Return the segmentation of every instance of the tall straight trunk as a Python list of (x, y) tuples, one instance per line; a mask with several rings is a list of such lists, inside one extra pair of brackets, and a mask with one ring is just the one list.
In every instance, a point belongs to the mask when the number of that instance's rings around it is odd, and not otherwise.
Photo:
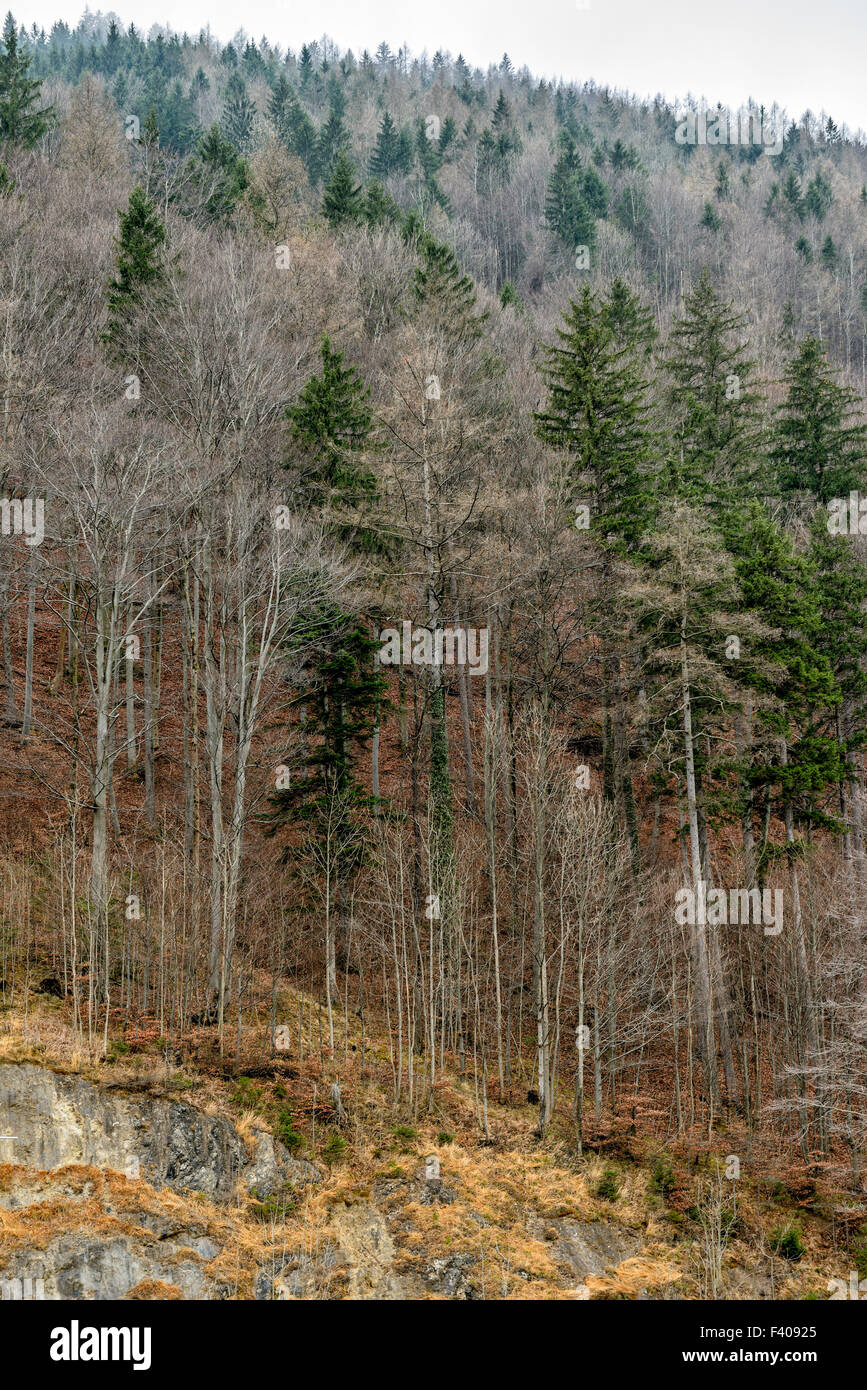
[[(490, 660), (486, 677), (486, 708), (484, 778), (486, 843), (491, 904), (492, 947), (494, 972), (499, 1099), (503, 1101), (505, 1085), (504, 1072), (502, 1007), (498, 911), (498, 886), (496, 848), (496, 819), (498, 772), (498, 749), (500, 732), (499, 709), (495, 712), (492, 700), (492, 674), (493, 660)], [(493, 624), (489, 615), (489, 628)]]
[(698, 1053), (704, 1068), (710, 1097), (716, 1103), (719, 1094), (713, 1034), (710, 975), (706, 930), (706, 888), (703, 877), (701, 860), (688, 657), (686, 642), (682, 635), (680, 647), (681, 657), (681, 695), (683, 715), (687, 817), (689, 832), (690, 863), (695, 905), (691, 927), (691, 951), (696, 1024), (694, 1035)]
[(107, 824), (110, 750), (109, 745), (109, 709), (112, 687), (106, 606), (101, 595), (97, 593), (95, 648), (96, 725), (91, 789), (92, 805), (92, 839), (91, 894), (97, 931), (103, 931), (107, 921), (108, 886), (107, 881)]
[[(135, 765), (137, 753), (135, 715), (134, 702), (135, 698), (134, 689), (134, 651), (131, 645), (125, 656), (125, 708), (126, 730), (126, 756), (127, 768), (131, 770)], [(132, 615), (132, 604), (128, 609), (127, 617), (128, 625)]]
[(156, 824), (155, 799), (154, 734), (153, 643), (153, 624), (151, 611), (147, 610), (142, 619), (143, 633), (142, 649), (143, 671), (144, 768), (145, 798), (145, 818), (148, 826), (153, 829)]
[(19, 718), (15, 698), (14, 671), (12, 653), (12, 642), (10, 628), (10, 601), (11, 575), (9, 565), (9, 552), (6, 547), (0, 546), (0, 559), (2, 591), (0, 598), (3, 613), (0, 617), (0, 640), (2, 640), (2, 651), (5, 691), (5, 716), (6, 722), (13, 725), (19, 723)]
[(537, 1065), (539, 1096), (539, 1134), (544, 1135), (551, 1117), (553, 1100), (550, 1061), (550, 1010), (548, 986), (545, 909), (546, 835), (545, 794), (547, 778), (547, 690), (543, 696), (536, 763), (533, 773), (534, 873), (533, 960), (533, 988), (536, 1025)]
[[(789, 797), (784, 804), (784, 818), (792, 908), (791, 912), (793, 949), (798, 977), (798, 997), (802, 1015), (808, 1050), (815, 1053), (817, 1045), (817, 1031), (805, 932), (801, 904), (799, 879), (795, 849), (794, 814), (792, 802)], [(780, 741), (781, 764), (784, 769), (788, 766), (788, 751), (786, 738)]]
[[(467, 662), (458, 664), (457, 675), (458, 679), (464, 759), (466, 802), (470, 815), (477, 815), (476, 797), (472, 753), (472, 742), (470, 722), (470, 711), (471, 705)], [(457, 630), (462, 627), (458, 599), (457, 577), (453, 568), (450, 575), (450, 588), (454, 623)]]
[(34, 644), (35, 628), (36, 578), (36, 548), (31, 546), (28, 559), (28, 587), (25, 674), (25, 687), (22, 735), (27, 738), (31, 732), (32, 718)]
[(206, 740), (211, 817), (210, 918), (208, 984), (208, 1010), (212, 1013), (220, 994), (223, 975), (223, 897), (224, 855), (224, 822), (222, 800), (223, 756), (224, 732), (222, 711), (224, 703), (222, 687), (225, 679), (224, 627), (219, 617), (215, 581), (211, 564), (211, 548), (208, 542), (203, 549), (204, 571), (207, 575), (204, 648), (206, 704)]
[(753, 889), (756, 885), (756, 870), (754, 828), (754, 794), (749, 780), (748, 769), (752, 746), (752, 695), (748, 693), (745, 713), (734, 715), (734, 733), (737, 758), (741, 768), (740, 779), (740, 789), (742, 804), (740, 821), (744, 866), (744, 878), (746, 889)]

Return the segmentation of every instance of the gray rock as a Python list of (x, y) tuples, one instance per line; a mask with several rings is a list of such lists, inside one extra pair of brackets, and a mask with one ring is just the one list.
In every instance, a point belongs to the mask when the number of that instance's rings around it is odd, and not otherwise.
[(118, 1236), (101, 1239), (85, 1237), (80, 1234), (66, 1234), (41, 1251), (18, 1251), (1, 1273), (4, 1280), (30, 1278), (43, 1280), (45, 1300), (75, 1300), (100, 1301), (122, 1299), (143, 1280), (154, 1280), (177, 1288), (185, 1298), (204, 1299), (216, 1297), (216, 1292), (198, 1261), (183, 1258), (176, 1246), (140, 1241), (128, 1236)]
[(274, 1196), (286, 1187), (294, 1188), (321, 1181), (321, 1172), (316, 1166), (306, 1161), (293, 1158), (283, 1144), (267, 1133), (259, 1132), (256, 1141), (256, 1156), (253, 1164), (245, 1174), (245, 1182), (249, 1190), (254, 1192), (262, 1199)]
[(469, 1254), (455, 1254), (446, 1258), (432, 1259), (425, 1268), (423, 1278), (428, 1287), (453, 1299), (469, 1300), (475, 1298), (475, 1287), (468, 1278), (468, 1272), (476, 1263), (475, 1257)]
[(220, 1203), (231, 1199), (239, 1176), (264, 1199), (284, 1189), (322, 1180), (316, 1165), (292, 1157), (284, 1146), (267, 1133), (258, 1134), (255, 1157), (251, 1165), (237, 1131), (227, 1119), (211, 1116), (183, 1102), (140, 1094), (131, 1095), (31, 1064), (0, 1064), (0, 1131), (14, 1135), (14, 1163), (44, 1171), (75, 1163), (116, 1170), (133, 1177), (141, 1176), (154, 1186), (197, 1191)]
[(84, 1164), (126, 1172), (131, 1167), (154, 1186), (197, 1190), (220, 1202), (230, 1199), (238, 1175), (246, 1161), (239, 1135), (228, 1120), (207, 1115), (185, 1103), (146, 1096), (129, 1096), (106, 1090), (80, 1077), (64, 1075), (39, 1066), (28, 1064), (0, 1064), (0, 1128), (14, 1136), (14, 1163), (44, 1170), (71, 1164)]
[(567, 1217), (543, 1221), (536, 1219), (528, 1222), (528, 1232), (536, 1239), (551, 1241), (551, 1256), (579, 1281), (590, 1275), (599, 1275), (637, 1253), (642, 1244), (638, 1235), (622, 1227), (604, 1222), (582, 1222)]

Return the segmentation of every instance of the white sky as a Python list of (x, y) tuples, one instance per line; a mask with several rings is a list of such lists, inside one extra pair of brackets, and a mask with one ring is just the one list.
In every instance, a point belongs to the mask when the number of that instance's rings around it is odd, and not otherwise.
[[(250, 36), (293, 48), (326, 32), (341, 48), (374, 50), (382, 39), (395, 50), (405, 41), (414, 54), (442, 47), (483, 68), (507, 51), (515, 67), (528, 66), (535, 75), (606, 83), (645, 96), (661, 92), (671, 99), (689, 92), (736, 108), (751, 97), (769, 104), (776, 100), (792, 115), (825, 111), (854, 130), (867, 128), (867, 0), (652, 0), (367, 0), (292, 0), (292, 5), (262, 0), (122, 0), (115, 10), (123, 21), (146, 30), (155, 22), (195, 34), (206, 24), (224, 42), (242, 27)], [(58, 17), (75, 24), (83, 11), (81, 0), (10, 0), (17, 23), (49, 25)], [(115, 9), (109, 0), (90, 9)]]

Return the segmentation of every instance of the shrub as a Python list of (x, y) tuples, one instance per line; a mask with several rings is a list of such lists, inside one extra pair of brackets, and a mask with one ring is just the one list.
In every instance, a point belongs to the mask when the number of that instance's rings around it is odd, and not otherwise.
[(616, 1170), (610, 1167), (605, 1170), (596, 1190), (597, 1196), (612, 1202), (616, 1200), (620, 1191), (620, 1181)]
[(240, 1109), (260, 1110), (262, 1101), (262, 1092), (249, 1077), (243, 1076), (239, 1078), (231, 1097), (232, 1103)]
[(674, 1189), (676, 1184), (676, 1179), (672, 1163), (667, 1155), (662, 1154), (656, 1157), (651, 1176), (650, 1185), (652, 1190), (659, 1193), (666, 1199)]
[(306, 1141), (303, 1135), (294, 1128), (294, 1121), (291, 1111), (284, 1107), (278, 1113), (275, 1127), (278, 1137), (293, 1155), (305, 1147)]
[(326, 1161), (330, 1164), (340, 1158), (343, 1154), (348, 1146), (347, 1141), (344, 1137), (335, 1131), (329, 1133), (324, 1145), (323, 1154)]
[(774, 1230), (771, 1234), (770, 1241), (772, 1250), (781, 1257), (791, 1261), (799, 1260), (805, 1252), (806, 1248), (801, 1237), (800, 1227), (795, 1223), (787, 1227)]
[(410, 1126), (399, 1125), (394, 1127), (392, 1132), (396, 1137), (408, 1140), (418, 1138), (418, 1133), (416, 1129)]

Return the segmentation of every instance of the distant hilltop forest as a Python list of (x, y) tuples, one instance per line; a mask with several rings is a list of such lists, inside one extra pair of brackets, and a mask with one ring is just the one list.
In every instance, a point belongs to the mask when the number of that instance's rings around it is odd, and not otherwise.
[[(854, 136), (826, 113), (788, 116), (773, 105), (773, 93), (748, 109), (754, 138), (744, 139), (746, 120), (732, 121), (731, 141), (698, 99), (641, 101), (588, 78), (583, 84), (541, 81), (505, 56), (485, 72), (444, 51), (416, 56), (382, 42), (372, 51), (343, 51), (327, 36), (295, 47), (239, 34), (224, 46), (204, 32), (192, 37), (154, 28), (146, 36), (110, 15), (86, 13), (74, 30), (60, 20), (48, 32), (35, 26), (19, 40), (60, 117), (94, 84), (123, 125), (134, 163), (144, 145), (158, 143), (163, 157), (194, 171), (203, 166), (221, 175), (209, 211), (226, 219), (275, 148), (293, 160), (297, 195), (317, 207), (338, 156), (346, 156), (348, 178), (366, 194), (365, 216), (380, 223), (410, 211), (451, 244), (465, 272), (500, 296), (561, 298), (565, 283), (574, 280), (576, 247), (586, 248), (580, 270), (604, 280), (623, 274), (653, 299), (662, 322), (700, 266), (712, 264), (716, 278), (753, 312), (752, 347), (774, 373), (794, 340), (809, 331), (826, 344), (832, 356), (863, 385), (867, 315), (867, 154), (861, 133)], [(692, 113), (690, 133), (684, 138), (685, 114)], [(59, 122), (47, 139), (61, 139)]]

